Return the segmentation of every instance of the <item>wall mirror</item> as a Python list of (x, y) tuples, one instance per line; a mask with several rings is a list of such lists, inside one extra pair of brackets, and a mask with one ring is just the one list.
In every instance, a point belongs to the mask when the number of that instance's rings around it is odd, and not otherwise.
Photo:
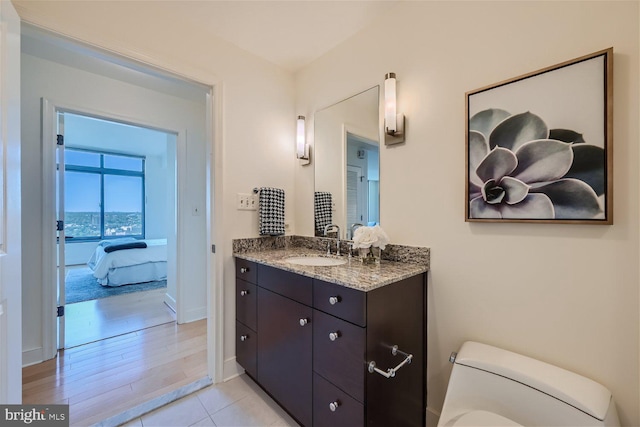
[(314, 118), (315, 191), (314, 198), (314, 230), (316, 236), (322, 236), (326, 225), (335, 223), (340, 227), (342, 236), (350, 240), (353, 224), (371, 225), (380, 224), (380, 184), (379, 157), (380, 153), (379, 100), (379, 87), (376, 86), (363, 92), (316, 112)]

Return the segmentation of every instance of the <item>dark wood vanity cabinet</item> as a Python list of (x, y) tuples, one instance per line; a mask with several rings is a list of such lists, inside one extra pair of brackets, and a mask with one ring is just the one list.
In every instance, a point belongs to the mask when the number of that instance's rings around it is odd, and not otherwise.
[[(236, 258), (236, 351), (238, 363), (286, 410), (301, 424), (307, 426), (424, 426), (426, 413), (426, 274), (421, 274), (366, 292), (307, 277), (279, 269)], [(385, 373), (405, 359), (404, 353), (413, 354), (412, 362), (401, 367), (391, 379), (370, 370), (370, 362)], [(393, 354), (394, 345), (399, 350)]]
[(238, 362), (246, 371), (250, 375), (255, 377), (257, 373), (257, 289), (256, 283), (257, 273), (256, 264), (240, 259), (236, 259), (236, 358)]
[(257, 381), (295, 418), (305, 425), (311, 425), (312, 415), (312, 308), (263, 288), (258, 289), (258, 307), (259, 331), (257, 355), (258, 365)]

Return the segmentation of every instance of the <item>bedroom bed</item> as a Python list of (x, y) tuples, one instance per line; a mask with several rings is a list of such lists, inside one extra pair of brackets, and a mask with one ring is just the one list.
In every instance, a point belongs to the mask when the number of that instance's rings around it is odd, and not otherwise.
[(116, 286), (162, 280), (167, 279), (167, 239), (154, 239), (140, 240), (124, 238), (124, 239), (105, 240), (100, 242), (87, 264), (93, 271), (93, 275), (102, 286)]

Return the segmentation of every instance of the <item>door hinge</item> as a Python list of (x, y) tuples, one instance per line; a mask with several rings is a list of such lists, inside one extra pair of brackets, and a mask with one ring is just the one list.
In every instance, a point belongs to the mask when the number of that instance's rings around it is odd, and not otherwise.
[(57, 221), (56, 222), (56, 231), (63, 231), (64, 229), (64, 221), (60, 220), (59, 220)]
[(57, 317), (61, 317), (64, 316), (65, 312), (65, 307), (63, 306), (58, 306), (57, 309)]
[(64, 145), (64, 136), (60, 134), (57, 135), (56, 144), (59, 145)]
[(212, 244), (211, 247), (211, 252), (214, 253), (216, 252), (216, 249), (215, 244)]

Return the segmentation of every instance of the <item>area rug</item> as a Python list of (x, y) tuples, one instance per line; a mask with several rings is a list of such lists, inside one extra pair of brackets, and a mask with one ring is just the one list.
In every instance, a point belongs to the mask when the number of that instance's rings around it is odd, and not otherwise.
[(65, 296), (66, 304), (74, 303), (102, 298), (129, 293), (139, 292), (161, 288), (166, 288), (167, 284), (166, 280), (157, 281), (126, 285), (115, 287), (105, 287), (100, 285), (95, 277), (93, 277), (91, 268), (86, 268), (70, 269), (67, 273), (65, 283)]

